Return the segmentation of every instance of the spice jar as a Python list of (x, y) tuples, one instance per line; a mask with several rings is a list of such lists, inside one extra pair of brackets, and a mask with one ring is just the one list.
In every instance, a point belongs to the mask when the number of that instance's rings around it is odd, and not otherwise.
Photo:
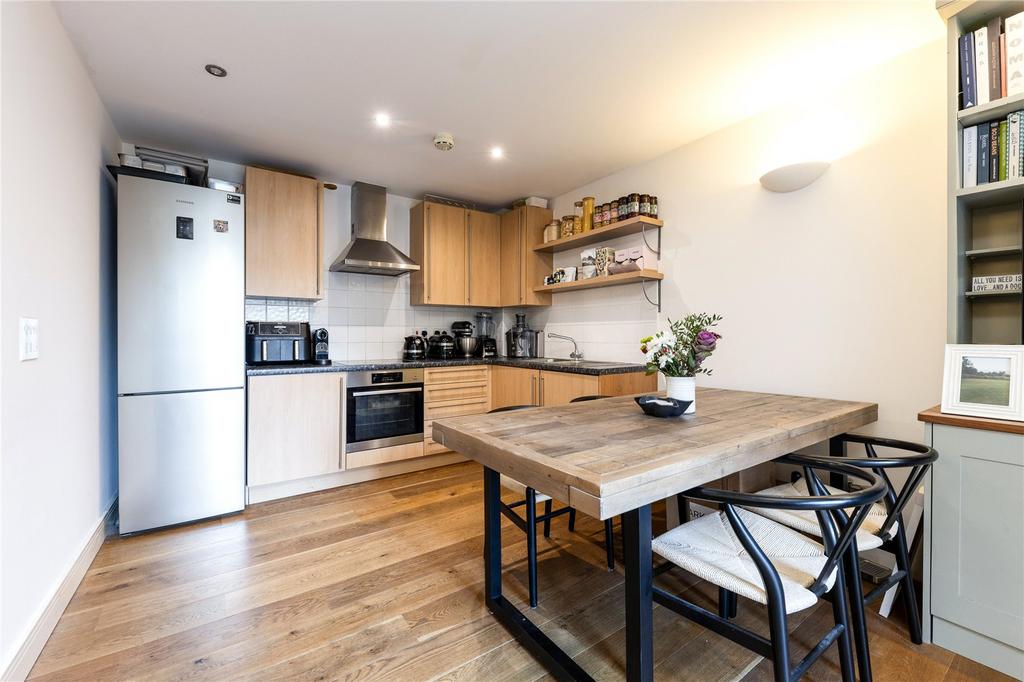
[(619, 211), (618, 220), (624, 220), (628, 218), (629, 210), (629, 198), (627, 194), (619, 198)]
[(633, 218), (640, 216), (640, 197), (639, 193), (631, 193), (629, 196), (629, 206), (628, 217)]
[(657, 196), (651, 195), (649, 199), (650, 206), (649, 213), (650, 217), (657, 219), (659, 210), (658, 209), (658, 201)]
[(583, 231), (588, 231), (593, 229), (595, 220), (594, 217), (594, 207), (595, 197), (584, 197), (582, 201), (582, 227)]
[(642, 194), (640, 197), (639, 214), (642, 216), (650, 216), (650, 197), (646, 194)]
[(618, 216), (619, 204), (618, 200), (613, 200), (610, 205), (611, 207), (610, 216), (610, 222), (614, 222), (618, 220)]
[(610, 222), (610, 203), (606, 203), (602, 205), (602, 218), (601, 222), (602, 226), (607, 226)]

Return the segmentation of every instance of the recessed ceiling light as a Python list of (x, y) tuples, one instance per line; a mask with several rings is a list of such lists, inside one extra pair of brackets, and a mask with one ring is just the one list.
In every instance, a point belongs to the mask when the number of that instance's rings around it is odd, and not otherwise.
[(382, 112), (378, 112), (374, 117), (374, 122), (376, 126), (381, 128), (385, 128), (389, 127), (391, 123), (391, 119), (388, 113)]
[(504, 152), (502, 148), (497, 146), (491, 148), (490, 155), (492, 159), (502, 159), (504, 156)]
[(227, 76), (227, 70), (220, 66), (215, 64), (206, 64), (205, 67), (206, 72), (215, 77), (222, 78)]

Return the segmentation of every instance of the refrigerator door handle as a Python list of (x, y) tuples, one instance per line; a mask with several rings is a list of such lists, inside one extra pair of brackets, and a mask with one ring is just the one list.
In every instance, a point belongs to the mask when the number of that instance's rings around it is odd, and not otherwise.
[(261, 346), (260, 353), (262, 362), (268, 360), (268, 344), (267, 340), (261, 340)]

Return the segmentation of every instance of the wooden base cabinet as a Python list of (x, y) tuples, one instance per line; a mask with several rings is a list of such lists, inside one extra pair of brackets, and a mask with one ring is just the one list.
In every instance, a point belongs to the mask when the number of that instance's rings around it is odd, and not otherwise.
[(491, 409), (491, 370), (495, 368), (484, 365), (474, 366), (428, 368), (424, 371), (424, 430), (423, 455), (433, 455), (452, 452), (447, 448), (434, 441), (431, 436), (433, 420), (441, 418), (485, 413)]
[(940, 453), (933, 467), (926, 503), (924, 618), (925, 639), (943, 647), (1015, 677), (1024, 678), (1024, 434), (930, 423), (925, 425), (927, 441)]
[(567, 404), (575, 398), (590, 395), (614, 396), (657, 391), (657, 379), (655, 375), (648, 376), (641, 372), (596, 376), (546, 370), (540, 370), (496, 365), (491, 367), (491, 409), (515, 405), (530, 405), (547, 406)]
[(337, 472), (344, 469), (344, 409), (345, 373), (332, 373), (251, 376), (248, 382), (247, 486), (256, 486), (277, 483)]
[(325, 294), (322, 279), (323, 231), (323, 185), (313, 178), (248, 166), (245, 173), (246, 296), (306, 299), (320, 299)]

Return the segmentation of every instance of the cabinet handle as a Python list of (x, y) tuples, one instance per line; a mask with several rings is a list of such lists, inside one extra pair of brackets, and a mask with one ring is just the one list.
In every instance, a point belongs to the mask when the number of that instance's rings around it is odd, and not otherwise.
[(431, 224), (430, 217), (430, 209), (428, 205), (426, 209), (425, 234), (425, 263), (421, 265), (426, 270), (425, 277), (426, 300), (429, 301), (431, 297), (430, 293), (431, 289), (431, 270), (430, 247), (431, 243), (430, 236), (430, 228)]
[(532, 375), (531, 380), (531, 392), (530, 405), (538, 405), (536, 397), (536, 385), (537, 377)]
[(544, 378), (542, 375), (540, 379), (540, 383), (539, 398), (538, 405), (544, 405)]

